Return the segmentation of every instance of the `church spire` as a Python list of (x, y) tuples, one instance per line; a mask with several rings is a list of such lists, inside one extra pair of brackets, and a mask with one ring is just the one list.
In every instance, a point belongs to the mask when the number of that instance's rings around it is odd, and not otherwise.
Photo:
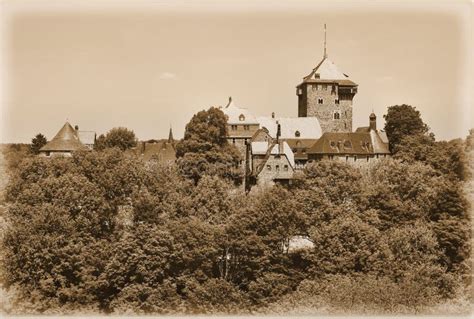
[(327, 34), (326, 29), (326, 24), (324, 24), (324, 58), (327, 58), (328, 54), (327, 56), (327, 45), (326, 32)]
[(174, 141), (172, 130), (171, 124), (170, 127), (168, 141), (169, 143), (173, 143)]

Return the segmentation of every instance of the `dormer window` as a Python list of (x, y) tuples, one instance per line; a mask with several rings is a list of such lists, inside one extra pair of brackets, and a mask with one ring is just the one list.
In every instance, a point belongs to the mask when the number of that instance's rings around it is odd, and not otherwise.
[(295, 133), (295, 137), (300, 137), (300, 132), (297, 130)]
[(347, 139), (344, 143), (344, 148), (349, 149), (353, 148), (352, 147), (351, 142), (348, 140)]
[(239, 121), (244, 121), (245, 119), (245, 117), (242, 113), (239, 117)]

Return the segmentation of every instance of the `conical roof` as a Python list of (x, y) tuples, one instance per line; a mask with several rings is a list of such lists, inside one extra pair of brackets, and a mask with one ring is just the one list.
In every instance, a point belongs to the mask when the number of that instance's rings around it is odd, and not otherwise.
[(40, 149), (40, 151), (74, 151), (81, 148), (85, 147), (80, 141), (74, 128), (67, 122), (64, 125), (54, 137), (53, 139)]

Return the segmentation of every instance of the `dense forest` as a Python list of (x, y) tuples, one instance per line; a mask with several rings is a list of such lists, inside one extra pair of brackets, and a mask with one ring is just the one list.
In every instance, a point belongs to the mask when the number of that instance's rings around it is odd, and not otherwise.
[[(32, 150), (21, 146), (4, 147), (4, 156), (8, 166), (9, 182), (4, 192), (1, 279), (8, 299), (3, 306), (9, 313), (137, 313), (193, 314), (202, 313), (248, 314), (265, 313), (428, 313), (469, 311), (471, 280), (471, 222), (473, 135), (463, 140), (437, 141), (414, 107), (403, 105), (388, 107), (385, 126), (393, 156), (361, 169), (341, 161), (320, 161), (309, 164), (296, 176), (291, 186), (258, 187), (246, 194), (239, 182), (241, 175), (235, 165), (239, 160), (238, 152), (227, 143), (225, 119), (221, 111), (214, 108), (197, 113), (187, 125), (184, 137), (177, 145), (177, 162), (168, 166), (152, 160), (147, 162), (102, 137), (100, 150), (75, 152), (71, 158), (45, 158), (34, 156)], [(314, 245), (312, 249), (288, 249), (293, 236), (307, 236)]]

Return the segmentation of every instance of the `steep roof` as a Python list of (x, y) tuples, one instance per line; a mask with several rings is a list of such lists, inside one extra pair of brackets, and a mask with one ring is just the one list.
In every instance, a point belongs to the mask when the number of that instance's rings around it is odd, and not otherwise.
[(140, 155), (142, 155), (144, 160), (147, 161), (152, 159), (156, 159), (161, 162), (175, 161), (176, 157), (176, 152), (175, 148), (174, 143), (171, 143), (166, 140), (161, 140), (152, 143), (144, 142), (138, 145), (137, 150)]
[[(269, 117), (257, 117), (257, 120), (262, 128), (264, 127), (268, 130), (269, 134), (272, 138), (276, 138), (278, 124), (280, 124), (281, 132), (280, 139), (293, 139), (297, 138), (304, 139), (315, 139), (319, 138), (322, 134), (321, 127), (317, 118), (315, 117), (307, 117), (287, 118), (281, 117), (277, 118)], [(297, 136), (297, 132), (299, 133), (299, 137)]]
[(81, 142), (74, 128), (73, 128), (67, 121), (59, 131), (53, 138), (53, 139), (40, 149), (40, 151), (49, 152), (69, 152), (77, 150), (86, 147)]
[(336, 64), (330, 60), (326, 55), (317, 66), (312, 70), (310, 74), (303, 78), (303, 82), (335, 82), (341, 85), (354, 86), (358, 85), (351, 80), (350, 80), (348, 75), (340, 71)]
[(258, 122), (254, 116), (245, 108), (239, 107), (233, 102), (231, 97), (229, 97), (229, 103), (224, 108), (220, 107), (223, 112), (228, 118), (228, 124), (258, 124)]
[(292, 167), (294, 167), (295, 166), (294, 155), (291, 148), (289, 147), (288, 143), (284, 141), (280, 141), (280, 144), (274, 144), (270, 152), (271, 155), (285, 155), (287, 158)]
[(388, 148), (388, 144), (383, 142), (379, 135), (379, 131), (372, 130), (368, 132), (357, 132), (353, 133), (331, 132), (324, 133), (320, 139), (306, 152), (310, 154), (330, 154), (364, 155), (381, 154), (390, 154)]

